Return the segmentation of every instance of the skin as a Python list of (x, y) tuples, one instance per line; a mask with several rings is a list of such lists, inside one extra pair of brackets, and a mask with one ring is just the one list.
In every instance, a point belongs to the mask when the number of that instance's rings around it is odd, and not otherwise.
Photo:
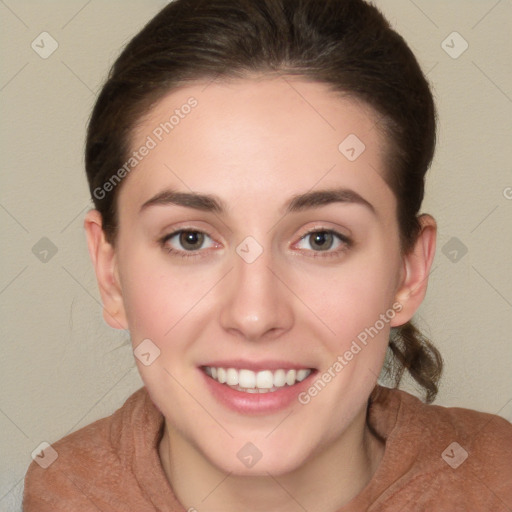
[[(129, 328), (134, 348), (147, 337), (162, 351), (149, 367), (136, 360), (144, 384), (165, 418), (165, 432), (158, 449), (163, 469), (181, 504), (200, 511), (223, 510), (334, 511), (357, 495), (370, 482), (386, 448), (372, 435), (365, 424), (366, 404), (383, 364), (390, 328), (409, 321), (425, 296), (436, 240), (436, 222), (428, 214), (420, 217), (422, 229), (414, 248), (407, 256), (400, 253), (395, 197), (383, 178), (386, 141), (376, 125), (376, 115), (364, 105), (331, 92), (325, 85), (296, 78), (254, 76), (227, 82), (191, 84), (168, 93), (137, 126), (131, 146), (138, 149), (155, 128), (193, 95), (199, 103), (141, 162), (124, 181), (119, 196), (119, 232), (115, 248), (105, 241), (99, 212), (92, 210), (86, 216), (85, 229), (104, 307), (105, 320), (114, 328)], [(297, 402), (274, 414), (244, 415), (226, 408), (211, 396), (196, 368), (214, 359), (287, 360), (326, 372), (363, 329), (370, 327), (398, 301), (402, 309), (306, 406)], [(338, 202), (285, 214), (284, 205), (295, 195), (340, 187), (351, 188), (373, 205), (375, 213), (359, 203)], [(149, 207), (140, 213), (141, 204), (165, 189), (214, 195), (227, 206), (224, 214), (169, 204)], [(163, 244), (158, 240), (180, 228), (206, 232), (210, 236), (195, 257), (183, 258), (168, 252), (169, 247), (185, 252), (177, 237)], [(334, 230), (354, 240), (350, 247), (335, 239), (332, 248), (322, 252), (306, 232)], [(349, 134), (356, 134), (367, 149), (352, 163), (337, 148)], [(250, 265), (236, 253), (236, 247), (249, 235), (261, 245), (263, 253)], [(236, 454), (247, 442), (253, 443), (263, 456), (251, 469), (243, 466)]]

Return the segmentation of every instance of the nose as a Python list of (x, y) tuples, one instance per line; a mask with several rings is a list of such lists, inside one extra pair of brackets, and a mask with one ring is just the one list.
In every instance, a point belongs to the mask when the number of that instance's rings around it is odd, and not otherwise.
[(234, 267), (225, 285), (220, 316), (220, 322), (223, 329), (241, 339), (252, 341), (275, 339), (290, 329), (294, 322), (291, 293), (280, 280), (279, 272), (273, 263), (270, 251), (265, 251), (254, 261), (249, 263), (237, 254), (233, 255)]

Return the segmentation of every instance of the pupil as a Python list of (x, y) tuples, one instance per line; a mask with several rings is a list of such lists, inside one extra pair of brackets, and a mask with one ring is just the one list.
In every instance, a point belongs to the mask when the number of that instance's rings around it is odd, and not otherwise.
[(180, 236), (180, 243), (185, 249), (194, 250), (201, 246), (204, 238), (204, 236), (202, 233), (194, 232), (182, 232)]
[(313, 235), (313, 240), (312, 247), (316, 246), (320, 250), (325, 250), (329, 249), (332, 245), (333, 237), (332, 233), (324, 232), (318, 232)]

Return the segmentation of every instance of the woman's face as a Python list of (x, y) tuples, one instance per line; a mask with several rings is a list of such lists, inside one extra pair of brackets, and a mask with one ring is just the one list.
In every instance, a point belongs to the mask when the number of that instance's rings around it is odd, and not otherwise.
[(146, 339), (136, 353), (139, 371), (152, 399), (165, 416), (168, 430), (217, 467), (238, 474), (277, 474), (295, 469), (364, 422), (366, 402), (381, 370), (391, 326), (404, 323), (396, 296), (400, 283), (402, 266), (394, 195), (383, 179), (383, 141), (374, 113), (355, 101), (335, 95), (324, 85), (291, 78), (267, 78), (216, 83), (199, 83), (174, 91), (157, 104), (138, 126), (131, 148), (137, 153), (119, 195), (119, 234), (115, 257), (117, 277), (122, 296), (122, 317), (130, 330), (134, 349)]

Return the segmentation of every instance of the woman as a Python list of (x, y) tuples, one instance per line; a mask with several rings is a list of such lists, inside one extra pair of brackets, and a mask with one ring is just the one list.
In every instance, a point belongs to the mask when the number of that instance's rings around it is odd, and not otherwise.
[(424, 178), (435, 151), (435, 109), (430, 89), (411, 51), (376, 8), (360, 0), (176, 0), (163, 9), (129, 44), (115, 63), (95, 106), (89, 125), (85, 165), (95, 207), (84, 219), (88, 243), (109, 326), (130, 330), (135, 357), (144, 385), (115, 413), (53, 444), (58, 458), (45, 469), (33, 462), (26, 476), (24, 510), (250, 511), (457, 510), (509, 510), (512, 505), (512, 425), (495, 415), (428, 405), (402, 391), (376, 384), (383, 367), (399, 381), (405, 368), (424, 390), (427, 404), (434, 399), (442, 367), (440, 354), (410, 322), (424, 298), (436, 244), (436, 222), (429, 214), (418, 215), (424, 192)]

